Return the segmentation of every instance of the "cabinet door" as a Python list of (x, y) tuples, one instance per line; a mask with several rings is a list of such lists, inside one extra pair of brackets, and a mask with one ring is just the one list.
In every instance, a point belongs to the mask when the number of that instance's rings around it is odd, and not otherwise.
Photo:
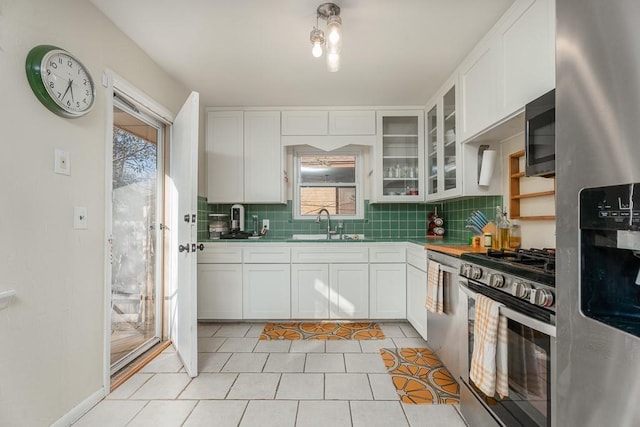
[(316, 135), (328, 135), (328, 111), (282, 111), (282, 135), (297, 135), (301, 136)]
[(472, 53), (463, 63), (460, 68), (461, 108), (462, 112), (461, 123), (459, 123), (460, 139), (463, 141), (473, 136), (493, 123), (497, 118), (497, 99), (496, 95), (497, 87), (495, 49), (493, 43), (487, 43)]
[(406, 264), (369, 264), (370, 271), (369, 278), (370, 304), (369, 317), (373, 319), (406, 319)]
[(243, 319), (287, 319), (291, 317), (290, 289), (290, 264), (245, 264), (243, 267)]
[(424, 200), (424, 111), (381, 111), (377, 112), (376, 164), (375, 183), (375, 202), (415, 202)]
[(407, 320), (426, 341), (427, 337), (427, 311), (425, 307), (426, 301), (426, 297), (427, 273), (418, 269), (411, 265), (407, 265)]
[(363, 319), (368, 318), (369, 296), (368, 264), (332, 264), (330, 267), (330, 287), (331, 289), (329, 303), (330, 318), (338, 319), (349, 318)]
[(330, 135), (375, 135), (376, 131), (376, 124), (375, 111), (329, 111), (329, 131)]
[(243, 197), (244, 178), (243, 157), (243, 111), (209, 111), (207, 115), (206, 144), (207, 198), (209, 203), (232, 203), (242, 201)]
[(206, 320), (213, 319), (232, 319), (237, 320), (242, 319), (242, 264), (198, 264), (198, 295), (197, 305), (198, 319)]
[(329, 269), (327, 264), (291, 264), (291, 314), (293, 319), (302, 319), (321, 318), (325, 319), (329, 317)]
[(514, 10), (511, 18), (498, 35), (502, 55), (501, 59), (502, 63), (500, 80), (502, 84), (498, 91), (500, 95), (499, 102), (500, 117), (504, 117), (520, 109), (527, 103), (555, 87), (555, 0), (529, 0), (521, 2), (520, 6)]
[(244, 113), (244, 203), (280, 203), (284, 202), (283, 173), (283, 153), (280, 141), (280, 111), (253, 111)]

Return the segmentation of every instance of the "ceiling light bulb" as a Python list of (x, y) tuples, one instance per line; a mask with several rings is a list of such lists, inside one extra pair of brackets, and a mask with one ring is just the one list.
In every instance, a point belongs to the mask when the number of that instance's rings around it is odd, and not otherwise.
[(317, 58), (322, 56), (323, 51), (322, 46), (320, 43), (321, 42), (315, 41), (313, 45), (312, 52), (313, 56)]
[(324, 32), (314, 27), (310, 34), (310, 40), (313, 46), (312, 53), (314, 57), (318, 57), (322, 56), (324, 42), (325, 44)]
[(335, 15), (331, 15), (327, 20), (328, 43), (328, 50), (338, 53), (341, 51), (342, 40), (341, 31), (341, 24), (342, 22), (340, 17)]

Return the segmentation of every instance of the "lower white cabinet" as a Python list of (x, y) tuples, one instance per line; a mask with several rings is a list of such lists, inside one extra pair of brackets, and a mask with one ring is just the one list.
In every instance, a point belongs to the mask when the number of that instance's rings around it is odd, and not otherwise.
[(323, 318), (337, 319), (348, 318), (368, 318), (368, 264), (291, 264), (291, 317), (300, 319)]
[(407, 270), (405, 262), (395, 264), (369, 264), (369, 294), (370, 299), (369, 316), (373, 319), (405, 319), (407, 312), (406, 280), (407, 276), (406, 272)]
[(427, 272), (419, 269), (412, 265), (407, 265), (407, 311), (406, 316), (408, 321), (425, 340), (427, 339), (427, 311), (425, 307), (427, 291), (426, 293)]
[(242, 264), (198, 264), (197, 318), (205, 320), (212, 319), (241, 319), (243, 314), (242, 309), (243, 302), (242, 293), (242, 277), (243, 273), (242, 268)]
[(291, 317), (290, 279), (290, 264), (244, 264), (243, 269), (242, 287), (243, 315), (243, 319), (287, 319)]

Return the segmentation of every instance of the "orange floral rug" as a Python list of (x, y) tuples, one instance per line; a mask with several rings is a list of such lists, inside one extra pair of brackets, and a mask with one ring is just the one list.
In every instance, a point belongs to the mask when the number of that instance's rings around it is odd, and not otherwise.
[(373, 340), (384, 339), (385, 336), (378, 324), (369, 322), (355, 323), (331, 322), (292, 322), (290, 323), (268, 323), (260, 336), (260, 340)]
[(381, 349), (380, 353), (387, 370), (392, 377), (392, 381), (402, 402), (410, 404), (459, 404), (459, 385), (450, 373), (434, 353), (429, 348), (398, 348), (396, 349)]

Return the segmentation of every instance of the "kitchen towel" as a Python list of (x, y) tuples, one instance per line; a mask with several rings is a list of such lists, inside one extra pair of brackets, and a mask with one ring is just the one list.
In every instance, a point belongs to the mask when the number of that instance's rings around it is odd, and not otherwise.
[(496, 391), (501, 398), (508, 396), (508, 364), (507, 331), (507, 318), (500, 314), (500, 307), (504, 305), (477, 293), (475, 304), (474, 344), (471, 363), (470, 378), (481, 391), (489, 397), (494, 397)]
[(427, 280), (427, 295), (425, 307), (431, 312), (438, 314), (444, 314), (444, 274), (439, 263), (429, 260)]

